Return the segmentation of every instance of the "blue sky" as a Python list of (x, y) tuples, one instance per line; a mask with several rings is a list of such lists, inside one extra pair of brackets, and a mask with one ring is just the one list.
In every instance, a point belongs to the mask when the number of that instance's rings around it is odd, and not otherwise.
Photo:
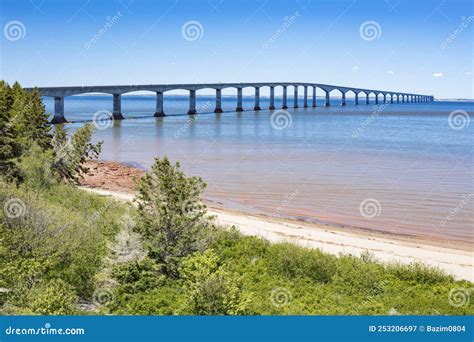
[[(396, 0), (364, 1), (345, 0), (309, 1), (189, 0), (122, 0), (118, 1), (90, 0), (0, 0), (3, 35), (1, 39), (1, 78), (11, 82), (18, 80), (25, 86), (97, 85), (122, 84), (293, 81), (322, 83), (430, 94), (443, 98), (473, 98), (472, 76), (474, 11), (472, 1), (435, 0), (431, 1)], [(197, 29), (197, 37), (182, 31), (186, 23)]]

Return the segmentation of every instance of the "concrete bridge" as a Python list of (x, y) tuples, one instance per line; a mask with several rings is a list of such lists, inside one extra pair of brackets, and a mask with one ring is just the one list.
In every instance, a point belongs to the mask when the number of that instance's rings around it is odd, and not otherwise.
[(164, 109), (164, 100), (163, 96), (165, 92), (175, 90), (189, 90), (189, 115), (196, 114), (196, 91), (209, 88), (215, 90), (215, 113), (222, 113), (222, 89), (229, 88), (235, 88), (237, 93), (236, 106), (235, 111), (243, 111), (242, 100), (242, 90), (248, 87), (255, 88), (255, 99), (254, 110), (260, 110), (260, 88), (269, 87), (270, 91), (270, 99), (269, 110), (275, 109), (275, 87), (282, 87), (283, 91), (282, 104), (282, 109), (287, 109), (287, 87), (293, 87), (293, 108), (298, 108), (298, 88), (303, 86), (303, 107), (309, 107), (308, 100), (309, 89), (312, 91), (311, 107), (316, 107), (316, 88), (321, 89), (325, 95), (325, 106), (330, 106), (330, 94), (334, 89), (341, 94), (341, 106), (346, 105), (346, 94), (353, 92), (355, 105), (359, 105), (359, 95), (362, 94), (362, 102), (369, 105), (369, 97), (372, 93), (375, 97), (374, 103), (394, 103), (433, 102), (434, 96), (427, 95), (389, 91), (348, 87), (323, 84), (284, 82), (274, 82), (270, 83), (223, 83), (201, 84), (166, 84), (144, 85), (98, 86), (45, 87), (38, 88), (43, 96), (54, 97), (54, 116), (51, 122), (55, 124), (67, 122), (64, 113), (64, 99), (68, 96), (90, 93), (104, 93), (113, 95), (113, 119), (118, 120), (123, 119), (121, 108), (121, 95), (137, 91), (150, 91), (156, 93), (156, 110), (154, 116), (159, 117), (165, 116)]

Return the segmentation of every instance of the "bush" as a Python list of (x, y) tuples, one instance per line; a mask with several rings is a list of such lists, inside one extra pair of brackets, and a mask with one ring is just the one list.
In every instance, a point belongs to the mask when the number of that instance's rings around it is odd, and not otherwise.
[(200, 196), (205, 187), (205, 183), (198, 177), (186, 177), (180, 169), (179, 163), (172, 165), (166, 156), (161, 160), (157, 158), (150, 172), (141, 179), (139, 186), (139, 193), (137, 197), (140, 220), (137, 230), (142, 236), (144, 240), (144, 245), (150, 257), (154, 259), (163, 266), (163, 272), (173, 277), (178, 277), (178, 269), (182, 258), (197, 251), (204, 250), (208, 244), (210, 223), (206, 216), (206, 207), (200, 200)]
[(387, 271), (399, 279), (404, 281), (408, 281), (416, 283), (427, 284), (435, 284), (448, 281), (453, 281), (453, 277), (445, 274), (439, 269), (432, 267), (426, 265), (421, 263), (413, 263), (409, 265), (396, 264), (392, 264), (387, 266)]
[(298, 277), (307, 277), (317, 282), (327, 283), (331, 280), (336, 271), (336, 257), (323, 253), (319, 250), (313, 249), (305, 249), (286, 242), (281, 244), (275, 244), (269, 247), (268, 256), (266, 257), (268, 269), (274, 273), (292, 279)]
[(128, 293), (133, 293), (142, 291), (144, 292), (156, 288), (162, 284), (162, 276), (159, 272), (159, 269), (154, 261), (147, 258), (140, 260), (136, 260), (117, 265), (112, 272), (112, 276), (122, 287), (122, 289)]
[(14, 204), (18, 206), (18, 217), (10, 216), (9, 210), (0, 210), (0, 287), (8, 290), (4, 300), (6, 305), (22, 308), (27, 308), (30, 299), (28, 292), (39, 284), (43, 284), (51, 279), (62, 279), (74, 288), (74, 292), (82, 298), (90, 298), (95, 287), (95, 276), (100, 269), (107, 250), (107, 243), (112, 240), (122, 225), (115, 217), (122, 217), (125, 206), (108, 200), (100, 196), (90, 194), (73, 187), (59, 184), (40, 191), (30, 192), (20, 187), (0, 182), (0, 202), (3, 208), (7, 208)]
[(29, 294), (29, 308), (35, 313), (43, 315), (70, 315), (77, 312), (76, 304), (77, 300), (73, 287), (58, 278), (45, 283), (41, 283), (33, 287)]
[(228, 271), (225, 266), (219, 266), (218, 261), (218, 257), (213, 250), (208, 250), (203, 253), (197, 253), (183, 260), (180, 272), (184, 281), (185, 305), (184, 312), (199, 315), (233, 315), (245, 313), (245, 301), (242, 295), (242, 284), (240, 279), (234, 274)]

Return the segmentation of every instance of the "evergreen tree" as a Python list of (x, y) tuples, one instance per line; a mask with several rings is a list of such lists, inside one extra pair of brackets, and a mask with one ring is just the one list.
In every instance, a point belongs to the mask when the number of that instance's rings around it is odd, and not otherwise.
[(144, 244), (148, 251), (149, 256), (154, 259), (162, 265), (164, 273), (173, 277), (179, 277), (178, 268), (183, 257), (205, 248), (209, 223), (205, 216), (207, 212), (205, 205), (200, 201), (200, 196), (206, 185), (200, 177), (186, 177), (180, 169), (180, 163), (172, 164), (166, 156), (162, 160), (157, 157), (151, 171), (143, 177), (139, 185), (138, 208), (141, 221), (137, 229), (144, 239)]

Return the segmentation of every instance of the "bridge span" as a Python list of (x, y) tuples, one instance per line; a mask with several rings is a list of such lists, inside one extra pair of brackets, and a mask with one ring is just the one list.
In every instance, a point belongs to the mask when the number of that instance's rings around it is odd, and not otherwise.
[[(242, 100), (242, 89), (249, 87), (254, 88), (255, 94), (254, 110), (260, 110), (260, 88), (269, 87), (270, 91), (270, 97), (269, 110), (275, 109), (275, 87), (282, 87), (283, 92), (282, 101), (282, 109), (287, 109), (287, 87), (293, 87), (293, 108), (298, 108), (298, 88), (303, 86), (303, 107), (309, 107), (308, 101), (309, 91), (312, 90), (311, 107), (316, 107), (316, 88), (321, 89), (325, 95), (325, 107), (330, 106), (330, 93), (334, 90), (340, 92), (342, 106), (346, 106), (346, 94), (350, 92), (354, 93), (354, 104), (359, 106), (359, 95), (362, 94), (362, 102), (369, 105), (369, 95), (375, 95), (374, 103), (407, 103), (430, 102), (434, 101), (434, 97), (430, 95), (407, 93), (391, 91), (357, 88), (324, 84), (285, 82), (273, 82), (269, 83), (222, 83), (200, 84), (164, 84), (140, 85), (92, 86), (37, 87), (42, 96), (54, 97), (54, 114), (51, 123), (55, 124), (67, 122), (64, 112), (64, 103), (65, 97), (89, 93), (103, 93), (113, 95), (113, 106), (112, 117), (116, 120), (123, 119), (121, 108), (121, 95), (137, 91), (150, 91), (156, 93), (156, 110), (154, 116), (159, 117), (164, 117), (164, 93), (168, 91), (179, 90), (189, 91), (189, 106), (188, 115), (196, 115), (196, 91), (208, 88), (215, 90), (215, 113), (222, 113), (222, 90), (226, 88), (236, 88), (236, 111), (243, 111)], [(26, 88), (31, 91), (35, 88)]]

